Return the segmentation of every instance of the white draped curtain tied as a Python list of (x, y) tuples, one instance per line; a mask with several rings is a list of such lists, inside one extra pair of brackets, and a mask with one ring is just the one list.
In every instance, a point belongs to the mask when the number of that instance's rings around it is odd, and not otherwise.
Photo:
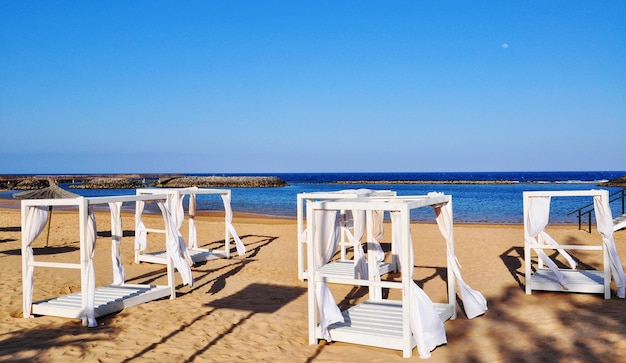
[(111, 202), (109, 204), (111, 216), (111, 236), (112, 240), (111, 251), (113, 274), (113, 281), (112, 285), (123, 285), (125, 280), (123, 263), (122, 262), (120, 250), (120, 245), (123, 235), (121, 211), (122, 202)]
[[(550, 244), (548, 245), (558, 246), (558, 244), (545, 230), (549, 221), (551, 196), (541, 196), (539, 197), (530, 197), (528, 200), (529, 205), (527, 218), (528, 218), (525, 228), (527, 228), (527, 233), (530, 237), (529, 245), (532, 247), (533, 245)], [(567, 285), (562, 274), (552, 259), (547, 255), (543, 249), (534, 249), (540, 259), (552, 270), (560, 284), (567, 290)], [(567, 261), (573, 270), (578, 266), (576, 262), (564, 249), (556, 249)]]
[[(410, 324), (412, 333), (416, 340), (419, 356), (424, 359), (430, 357), (430, 352), (438, 346), (446, 343), (447, 341), (444, 325), (441, 321), (432, 301), (424, 291), (412, 280), (410, 286), (411, 303), (410, 310), (412, 313), (410, 319)], [(401, 236), (401, 213), (397, 211), (390, 211), (393, 232), (394, 236)], [(411, 240), (395, 242), (398, 243), (409, 243), (409, 256), (411, 276), (413, 275), (414, 259), (413, 245)], [(401, 270), (403, 258), (402, 253), (402, 248), (398, 248), (398, 268)]]
[(144, 251), (147, 247), (147, 231), (145, 226), (142, 220), (142, 216), (145, 205), (144, 201), (138, 200), (140, 201), (136, 201), (135, 224), (135, 250)]
[(93, 206), (88, 206), (88, 215), (86, 233), (85, 255), (86, 259), (86, 291), (82, 291), (85, 296), (86, 294), (86, 318), (88, 327), (97, 327), (97, 322), (95, 318), (95, 273), (93, 260), (96, 244), (97, 229)]
[(245, 254), (246, 250), (244, 245), (238, 235), (232, 223), (233, 215), (231, 204), (231, 198), (230, 194), (220, 194), (223, 201), (225, 210), (225, 219), (226, 227), (229, 231), (235, 242), (238, 255), (241, 256)]
[[(186, 243), (180, 231), (180, 227), (181, 228), (184, 221), (184, 210), (183, 203), (184, 195), (176, 193), (171, 195), (171, 213), (172, 211), (171, 217), (174, 223), (175, 231), (172, 231), (166, 227), (166, 231), (171, 232), (175, 232), (175, 235), (180, 245), (179, 250), (182, 255), (189, 265), (193, 265), (193, 261), (188, 251)], [(172, 241), (174, 238), (172, 236)]]
[[(198, 249), (197, 238), (197, 228), (195, 222), (196, 194), (189, 194), (189, 208), (188, 231), (189, 229), (188, 238), (188, 245), (190, 249)], [(193, 188), (197, 190), (197, 187)]]
[[(316, 229), (313, 237), (315, 241), (313, 245), (315, 247), (314, 254), (314, 259), (315, 263), (314, 270), (316, 271), (330, 261), (338, 246), (340, 235), (340, 228), (337, 217), (338, 211), (315, 211), (313, 218), (315, 218)], [(315, 281), (316, 287), (316, 299), (320, 315), (320, 328), (324, 339), (330, 342), (331, 338), (327, 328), (334, 323), (344, 322), (344, 319), (339, 308), (336, 304), (333, 296), (325, 281)]]
[(179, 272), (182, 278), (184, 284), (191, 286), (193, 285), (193, 280), (186, 246), (179, 236), (176, 222), (163, 202), (159, 201), (157, 204), (162, 213), (165, 222), (166, 232), (166, 250), (168, 255), (172, 260), (174, 265)]
[(473, 289), (466, 283), (462, 277), (459, 263), (454, 251), (454, 236), (452, 218), (452, 201), (441, 205), (437, 205), (433, 207), (440, 233), (446, 241), (447, 259), (448, 265), (455, 277), (461, 296), (465, 312), (468, 318), (471, 319), (483, 314), (487, 309), (487, 301), (481, 293)]
[(618, 298), (625, 298), (625, 290), (626, 280), (623, 268), (616, 249), (613, 233), (613, 220), (609, 202), (608, 191), (602, 196), (594, 196), (594, 211), (596, 219), (598, 232), (602, 235), (603, 243), (608, 253), (610, 264), (610, 268), (613, 279), (617, 289), (617, 294)]
[(45, 227), (48, 215), (48, 208), (44, 206), (30, 206), (26, 214), (26, 219), (24, 223), (25, 229), (22, 231), (23, 235), (22, 248), (22, 255), (25, 256), (26, 266), (23, 266), (23, 289), (24, 293), (23, 300), (23, 313), (25, 318), (31, 317), (32, 301), (34, 281), (33, 277), (34, 269), (34, 256), (32, 246), (33, 241), (39, 236)]

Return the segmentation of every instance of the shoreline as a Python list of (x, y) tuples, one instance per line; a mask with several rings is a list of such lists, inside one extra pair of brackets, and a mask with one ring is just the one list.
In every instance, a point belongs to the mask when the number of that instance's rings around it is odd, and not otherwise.
[[(298, 217), (268, 215), (245, 212), (237, 212), (233, 211), (233, 224), (242, 223), (252, 223), (267, 222), (271, 221), (282, 224), (289, 223), (295, 223)], [(454, 226), (459, 226), (477, 228), (516, 228), (523, 227), (523, 223), (499, 223), (487, 222), (483, 223), (475, 222), (460, 222), (454, 221)], [(220, 221), (224, 216), (224, 212), (216, 211), (196, 211), (196, 216), (205, 218), (212, 221)], [(8, 207), (0, 202), (0, 214), (4, 211), (14, 211), (19, 212), (21, 209), (20, 201), (16, 200), (15, 207)], [(551, 223), (550, 226), (560, 227), (577, 228), (578, 223)], [(411, 224), (436, 225), (436, 220), (430, 221), (412, 221)], [(76, 212), (72, 210), (61, 210), (55, 209), (54, 214), (71, 214)], [(122, 209), (121, 213), (126, 216), (135, 214), (133, 212)], [(95, 214), (109, 214), (108, 210), (96, 210)], [(150, 216), (158, 216), (160, 213), (152, 213), (144, 210), (144, 214)]]

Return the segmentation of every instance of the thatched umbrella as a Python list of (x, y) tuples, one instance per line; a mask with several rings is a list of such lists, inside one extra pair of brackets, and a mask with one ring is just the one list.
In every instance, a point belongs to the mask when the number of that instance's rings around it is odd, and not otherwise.
[[(79, 195), (65, 190), (59, 187), (55, 180), (51, 179), (48, 179), (49, 186), (41, 189), (31, 190), (17, 193), (12, 196), (17, 199), (54, 199), (71, 198), (75, 198), (79, 197)], [(47, 225), (47, 230), (45, 247), (48, 247), (48, 243), (49, 237), (52, 207), (53, 206), (49, 206), (49, 209)]]

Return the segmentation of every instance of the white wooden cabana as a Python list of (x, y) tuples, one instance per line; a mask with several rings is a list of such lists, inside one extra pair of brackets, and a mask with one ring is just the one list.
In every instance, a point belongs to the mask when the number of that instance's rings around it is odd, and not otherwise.
[[(178, 241), (181, 249), (185, 251), (188, 260), (191, 264), (221, 258), (230, 258), (231, 238), (235, 243), (239, 257), (245, 253), (245, 247), (241, 241), (232, 223), (233, 215), (231, 205), (231, 191), (227, 189), (212, 189), (191, 187), (189, 188), (143, 188), (135, 190), (137, 195), (167, 194), (167, 208), (173, 212), (172, 218), (174, 225), (163, 228), (146, 228), (142, 220), (142, 216), (144, 209), (141, 201), (137, 201), (136, 214), (137, 235), (135, 249), (135, 262), (147, 262), (161, 264), (166, 264), (166, 252), (161, 248), (148, 250), (147, 233), (158, 233), (166, 235), (166, 240), (174, 239)], [(224, 244), (223, 249), (208, 249), (198, 247), (198, 241), (195, 222), (196, 208), (196, 195), (209, 195), (220, 196), (223, 202), (225, 215), (224, 226)], [(184, 197), (188, 197), (188, 213), (187, 211), (189, 229), (187, 242), (186, 243), (180, 231), (185, 218), (183, 203)]]
[[(456, 317), (455, 281), (458, 285), (467, 317), (472, 318), (482, 314), (487, 310), (486, 301), (480, 293), (471, 289), (463, 280), (454, 252), (452, 208), (452, 197), (438, 193), (432, 193), (427, 196), (395, 197), (363, 197), (352, 199), (319, 200), (307, 203), (308, 229), (307, 257), (308, 275), (308, 298), (309, 344), (315, 344), (321, 339), (401, 350), (404, 357), (411, 357), (413, 348), (417, 347), (421, 358), (427, 358), (436, 346), (446, 343), (445, 329), (442, 322)], [(340, 235), (339, 213), (344, 210), (385, 211), (390, 213), (392, 224), (392, 243), (397, 245), (400, 281), (381, 281), (373, 250), (369, 245), (367, 255), (368, 275), (365, 279), (345, 276), (327, 276), (321, 272), (336, 250)], [(447, 258), (447, 301), (433, 303), (423, 290), (413, 281), (414, 258), (411, 232), (410, 211), (425, 207), (432, 207), (446, 244), (442, 246)], [(369, 287), (369, 299), (342, 312), (339, 310), (328, 284), (345, 284)], [(400, 289), (401, 300), (382, 299), (381, 288)], [(368, 213), (368, 229), (372, 228), (372, 213)]]
[[(359, 262), (363, 255), (361, 243), (366, 227), (366, 213), (376, 213), (380, 211), (358, 211), (344, 210), (340, 212), (341, 238), (339, 243), (340, 257), (324, 266), (323, 274), (331, 276), (344, 276), (355, 277), (359, 272)], [(305, 215), (307, 203), (315, 201), (328, 200), (353, 199), (359, 197), (382, 196), (387, 197), (396, 196), (395, 192), (387, 190), (350, 189), (332, 192), (315, 192), (301, 193), (297, 195), (297, 220), (298, 242), (298, 278), (304, 281), (307, 277), (306, 257), (307, 241), (307, 236), (305, 223), (309, 223)], [(384, 254), (379, 254), (378, 267), (382, 275), (395, 270), (395, 254), (393, 250), (391, 261), (384, 261)], [(372, 222), (378, 227), (369, 231), (375, 234), (382, 233), (382, 219), (376, 219), (372, 217)], [(377, 236), (371, 236), (370, 240), (376, 242)], [(353, 256), (347, 255), (352, 248)], [(382, 251), (377, 244), (377, 250)]]
[[(618, 297), (624, 298), (625, 281), (624, 272), (621, 262), (617, 253), (613, 236), (613, 222), (612, 215), (609, 205), (609, 194), (607, 190), (579, 190), (575, 191), (546, 191), (524, 192), (523, 197), (524, 218), (526, 294), (531, 294), (533, 290), (590, 293), (604, 294), (604, 299), (611, 299), (611, 275), (615, 282)], [(554, 240), (546, 231), (549, 220), (551, 199), (555, 197), (588, 197), (593, 199), (597, 230), (601, 236), (596, 245), (563, 245)], [(598, 251), (602, 256), (602, 268), (598, 270), (585, 270), (577, 269), (577, 262), (568, 254), (567, 250), (576, 251)], [(558, 251), (571, 268), (559, 268), (555, 262), (547, 255), (546, 250)], [(531, 264), (533, 254), (537, 256), (537, 268), (533, 271)]]
[[(140, 201), (145, 202), (150, 201), (157, 202), (165, 219), (169, 219), (170, 214), (164, 205), (165, 195), (140, 196), (84, 197), (61, 199), (21, 200), (22, 257), (23, 291), (23, 317), (30, 317), (34, 315), (47, 315), (82, 319), (84, 325), (92, 327), (97, 326), (96, 318), (142, 303), (168, 296), (175, 298), (173, 266), (179, 270), (185, 284), (192, 285), (191, 271), (179, 254), (176, 254), (175, 246), (169, 246), (171, 261), (168, 265), (168, 285), (126, 284), (120, 250), (120, 243), (122, 238), (121, 207), (123, 203)], [(40, 260), (34, 254), (31, 246), (46, 224), (48, 209), (51, 205), (78, 210), (79, 226), (80, 261), (76, 263), (66, 262), (53, 262)], [(79, 269), (81, 278), (81, 292), (75, 293), (33, 303), (34, 275), (34, 267), (41, 268)], [(113, 281), (109, 286), (95, 287), (95, 275), (93, 263), (96, 240), (96, 221), (94, 213), (94, 206), (108, 206), (111, 212), (111, 218)]]

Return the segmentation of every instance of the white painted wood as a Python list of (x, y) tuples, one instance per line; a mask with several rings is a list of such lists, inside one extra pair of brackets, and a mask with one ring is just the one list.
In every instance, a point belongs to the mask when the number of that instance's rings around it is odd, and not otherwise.
[[(173, 200), (172, 195), (185, 196), (192, 194), (201, 195), (230, 195), (231, 191), (227, 189), (203, 188), (138, 188), (135, 194), (140, 195), (167, 194), (169, 204)], [(225, 236), (225, 242), (222, 249), (213, 249), (211, 250), (199, 248), (189, 248), (187, 249), (194, 263), (199, 263), (220, 258), (230, 258), (230, 249), (231, 235), (226, 225), (227, 221), (225, 220), (224, 230)], [(135, 251), (135, 263), (143, 262), (159, 264), (167, 264), (166, 254), (164, 250), (156, 251)], [(147, 232), (151, 233), (166, 234), (166, 229), (146, 228)], [(193, 218), (195, 213), (195, 206), (190, 206), (188, 213), (187, 218)]]
[[(398, 350), (402, 351), (404, 357), (411, 357), (413, 349), (417, 346), (419, 335), (414, 337), (410, 330), (411, 302), (410, 286), (412, 282), (409, 239), (411, 233), (410, 218), (410, 210), (452, 201), (450, 196), (421, 197), (423, 196), (400, 197), (392, 196), (383, 198), (356, 198), (308, 200), (306, 204), (306, 215), (313, 216), (315, 210), (367, 210), (401, 211), (402, 215), (402, 237), (400, 235), (403, 260), (401, 264), (400, 281), (373, 281), (354, 278), (354, 267), (352, 262), (333, 261), (315, 272), (313, 277), (310, 272), (306, 273), (308, 285), (308, 308), (309, 344), (316, 344), (319, 340), (324, 339), (318, 321), (318, 307), (315, 297), (317, 284), (322, 281), (328, 284), (347, 284), (372, 287), (383, 287), (401, 290), (402, 300), (365, 301), (342, 312), (345, 322), (331, 325), (329, 331), (332, 340), (337, 341)], [(441, 320), (445, 321), (456, 316), (456, 299), (454, 288), (446, 290), (453, 293), (444, 303), (435, 303), (435, 308)], [(315, 247), (313, 235), (316, 227), (314, 218), (308, 219), (305, 238), (307, 266), (315, 266), (313, 252)], [(299, 236), (304, 232), (299, 230)], [(298, 210), (303, 211), (304, 206)], [(367, 261), (373, 261), (372, 257)], [(453, 274), (449, 271), (448, 276)]]
[[(396, 196), (395, 191), (383, 190), (372, 190), (366, 194), (359, 194), (355, 191), (349, 190), (334, 192), (317, 192), (301, 193), (297, 195), (297, 220), (298, 278), (302, 281), (307, 280), (307, 264), (305, 264), (308, 238), (306, 233), (308, 221), (306, 217), (310, 214), (305, 213), (307, 203), (324, 200), (332, 200), (353, 199), (363, 195), (370, 197), (389, 197)], [(345, 240), (345, 234), (342, 233), (342, 240), (340, 243), (340, 257), (339, 261), (352, 261), (347, 258), (347, 249), (351, 248), (352, 244)], [(385, 269), (392, 268), (384, 272), (381, 269), (381, 274), (396, 270), (393, 260), (389, 266), (380, 266)]]
[[(99, 317), (113, 313), (135, 305), (162, 298), (170, 295), (170, 290), (168, 286), (139, 285), (130, 285), (116, 286), (111, 285), (97, 288), (95, 294), (95, 316)], [(35, 315), (45, 315), (69, 318), (83, 318), (84, 313), (82, 306), (83, 293), (80, 292), (68, 295), (65, 295), (50, 299), (33, 303), (32, 312)]]
[[(576, 190), (572, 191), (547, 191), (523, 192), (524, 230), (525, 243), (524, 248), (525, 261), (524, 265), (525, 275), (525, 293), (531, 295), (533, 290), (603, 294), (605, 299), (610, 299), (611, 295), (610, 286), (611, 281), (610, 264), (608, 253), (603, 243), (600, 235), (598, 235), (597, 244), (591, 245), (535, 245), (530, 243), (533, 239), (528, 233), (527, 225), (529, 218), (529, 198), (536, 197), (574, 197), (587, 196), (592, 198), (601, 195), (601, 190)], [(603, 266), (601, 270), (559, 269), (567, 287), (562, 286), (558, 281), (554, 272), (545, 266), (543, 262), (538, 258), (537, 268), (533, 271), (531, 263), (533, 256), (537, 257), (536, 249), (551, 250), (561, 249), (566, 250), (575, 250), (598, 251), (602, 253)]]
[[(92, 206), (103, 205), (108, 207), (108, 203), (119, 202), (135, 202), (139, 200), (150, 201), (164, 200), (168, 197), (163, 194), (155, 194), (151, 195), (141, 195), (102, 197), (83, 197), (64, 199), (21, 200), (22, 230), (26, 228), (25, 222), (28, 209), (32, 206), (60, 206), (73, 207), (74, 211), (78, 208), (80, 245), (80, 263), (37, 261), (37, 254), (32, 262), (27, 261), (26, 256), (22, 256), (23, 277), (27, 276), (25, 270), (30, 267), (37, 268), (43, 267), (51, 269), (60, 268), (80, 269), (81, 277), (81, 292), (57, 297), (43, 301), (33, 302), (30, 311), (24, 311), (24, 316), (37, 315), (47, 315), (82, 319), (84, 325), (87, 325), (86, 308), (88, 304), (87, 283), (87, 262), (90, 258), (87, 254), (88, 232), (87, 228), (88, 208)], [(174, 288), (170, 280), (170, 286), (130, 285), (96, 287), (94, 298), (95, 316), (98, 317), (118, 311), (130, 306), (169, 296), (175, 298)], [(25, 297), (26, 293), (25, 285), (22, 290)], [(168, 266), (168, 273), (173, 269)]]

